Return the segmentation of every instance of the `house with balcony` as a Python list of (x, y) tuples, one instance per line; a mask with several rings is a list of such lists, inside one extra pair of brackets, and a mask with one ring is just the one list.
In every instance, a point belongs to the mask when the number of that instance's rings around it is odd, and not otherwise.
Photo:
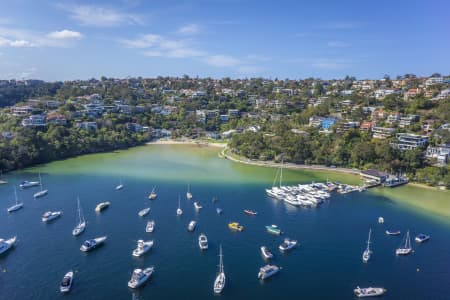
[(418, 121), (419, 120), (419, 116), (418, 115), (414, 115), (410, 114), (411, 115), (405, 116), (400, 117), (399, 123), (399, 127), (404, 128), (412, 125)]
[(32, 107), (27, 105), (28, 106), (14, 106), (10, 108), (11, 114), (15, 116), (22, 116), (27, 115), (31, 113), (32, 113), (33, 109)]
[(44, 115), (32, 115), (28, 117), (23, 119), (21, 123), (23, 127), (44, 127), (47, 125), (46, 122), (46, 116)]
[(426, 136), (419, 135), (406, 133), (398, 133), (396, 136), (396, 141), (394, 141), (390, 143), (391, 147), (398, 149), (402, 151), (408, 150), (412, 150), (425, 147), (428, 143), (429, 138)]
[(425, 157), (429, 158), (430, 159), (436, 159), (438, 164), (442, 166), (447, 164), (448, 162), (449, 164), (450, 154), (450, 144), (442, 144), (442, 145), (435, 147), (428, 146), (425, 153)]
[(395, 130), (394, 128), (382, 127), (376, 127), (376, 126), (372, 128), (372, 137), (378, 139), (385, 139), (391, 137), (393, 133)]
[(94, 131), (98, 129), (98, 126), (96, 122), (77, 122), (76, 125), (77, 128), (83, 129), (87, 131)]

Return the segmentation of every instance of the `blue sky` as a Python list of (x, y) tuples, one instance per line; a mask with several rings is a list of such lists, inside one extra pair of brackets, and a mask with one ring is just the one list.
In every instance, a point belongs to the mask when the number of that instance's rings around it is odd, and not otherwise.
[(180, 75), (242, 78), (247, 77), (286, 78), (296, 79), (309, 77), (338, 78), (350, 75), (360, 78), (380, 78), (386, 74), (393, 76), (409, 73), (428, 76), (435, 72), (448, 74), (450, 69), (449, 0), (411, 1), (360, 1), (341, 0), (337, 1), (314, 0), (309, 1), (199, 0), (178, 0), (54, 1), (15, 0), (0, 2), (0, 79), (21, 78), (37, 78), (47, 80), (85, 79), (102, 76), (113, 77), (141, 76), (147, 77)]

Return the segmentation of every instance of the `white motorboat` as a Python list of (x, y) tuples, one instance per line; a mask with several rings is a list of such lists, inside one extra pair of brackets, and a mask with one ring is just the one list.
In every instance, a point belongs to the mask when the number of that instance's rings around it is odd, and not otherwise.
[(225, 285), (226, 281), (226, 277), (224, 271), (223, 258), (222, 251), (222, 247), (220, 244), (220, 252), (219, 256), (220, 260), (219, 263), (219, 267), (214, 283), (214, 293), (219, 294), (221, 293)]
[(39, 198), (44, 196), (48, 194), (48, 190), (47, 189), (43, 189), (43, 186), (41, 176), (39, 172), (39, 182), (41, 189), (41, 190), (33, 195), (34, 198)]
[(370, 258), (371, 253), (370, 246), (371, 232), (371, 228), (369, 231), (369, 235), (367, 243), (367, 247), (363, 253), (362, 258), (364, 260), (362, 261), (367, 263)]
[(193, 196), (191, 192), (190, 191), (190, 186), (188, 183), (188, 189), (187, 190), (186, 197), (188, 200), (192, 199)]
[(23, 204), (21, 201), (19, 204), (17, 194), (16, 188), (14, 185), (15, 202), (15, 204), (7, 209), (8, 213), (10, 213), (18, 210), (22, 208), (23, 208)]
[(86, 226), (86, 222), (83, 215), (81, 207), (79, 198), (77, 198), (77, 203), (78, 209), (77, 207), (78, 213), (78, 223), (74, 229), (73, 228), (72, 234), (73, 236), (77, 236), (81, 234), (85, 230)]
[(396, 236), (401, 234), (401, 232), (399, 230), (395, 231), (386, 230), (385, 232), (387, 235)]
[(31, 188), (29, 187), (39, 186), (40, 184), (40, 182), (34, 181), (22, 181), (19, 185), (20, 188), (22, 189)]
[(62, 211), (57, 211), (51, 212), (53, 211), (48, 211), (43, 214), (42, 219), (43, 222), (49, 222), (56, 219), (60, 217), (62, 213)]
[(90, 251), (98, 247), (104, 243), (107, 238), (107, 236), (102, 236), (104, 237), (99, 237), (92, 239), (86, 240), (82, 245), (80, 248), (81, 251), (86, 252)]
[(193, 232), (195, 230), (197, 222), (193, 220), (189, 222), (188, 227), (188, 231)]
[(155, 223), (155, 221), (153, 220), (149, 221), (148, 220), (146, 227), (146, 232), (151, 233), (154, 231)]
[(268, 247), (264, 246), (260, 247), (261, 253), (265, 260), (266, 259), (272, 259), (274, 256), (271, 252)]
[(9, 250), (10, 249), (15, 245), (17, 238), (16, 236), (15, 236), (11, 238), (6, 240), (2, 239), (0, 239), (0, 254), (2, 254)]
[(260, 268), (258, 275), (258, 278), (262, 280), (264, 280), (274, 275), (279, 272), (281, 268), (275, 265), (271, 265), (269, 264)]
[(115, 188), (115, 190), (122, 190), (124, 188), (124, 184), (123, 186), (122, 182), (120, 178), (119, 186), (118, 184)]
[(132, 255), (136, 257), (139, 257), (143, 255), (149, 251), (153, 246), (154, 243), (153, 240), (146, 241), (142, 240), (138, 240), (137, 243), (137, 248), (133, 250)]
[(150, 267), (143, 270), (141, 269), (134, 269), (131, 279), (128, 282), (128, 287), (133, 288), (137, 288), (143, 285), (151, 276), (154, 271), (154, 267)]
[(200, 234), (198, 241), (199, 246), (201, 250), (207, 250), (208, 248), (208, 242), (207, 237), (204, 233)]
[(297, 241), (296, 240), (292, 240), (288, 238), (285, 238), (283, 242), (279, 247), (279, 250), (284, 252), (285, 251), (291, 250), (293, 248), (297, 245)]
[(102, 211), (110, 206), (110, 202), (108, 201), (104, 202), (102, 202), (97, 205), (95, 209), (96, 212), (98, 213), (102, 212)]
[(368, 297), (373, 297), (380, 296), (386, 293), (386, 289), (379, 287), (371, 287), (363, 288), (357, 287), (354, 291), (355, 295), (359, 298)]
[(61, 293), (65, 293), (69, 292), (72, 286), (74, 273), (72, 272), (74, 271), (69, 271), (69, 272), (65, 274), (60, 284), (60, 291)]
[(218, 213), (219, 215), (222, 214), (223, 210), (224, 209), (218, 208), (216, 208), (217, 215)]
[(384, 218), (380, 216), (378, 219), (378, 223), (380, 224), (384, 224)]
[(180, 196), (178, 200), (179, 204), (176, 212), (177, 216), (181, 216), (183, 213), (182, 208), (181, 210), (180, 198)]
[(152, 191), (151, 192), (148, 197), (150, 200), (153, 200), (157, 198), (157, 195), (155, 191), (156, 187), (153, 187)]
[(415, 241), (419, 243), (422, 243), (429, 240), (430, 238), (430, 236), (425, 234), (420, 234), (415, 237)]
[(202, 207), (200, 203), (198, 202), (194, 202), (194, 206), (197, 211), (201, 209)]
[(140, 211), (138, 213), (139, 216), (142, 217), (146, 216), (150, 211), (150, 207), (143, 209)]
[(409, 232), (408, 230), (404, 241), (400, 247), (396, 249), (396, 255), (407, 255), (411, 253), (412, 253), (411, 241), (410, 238)]

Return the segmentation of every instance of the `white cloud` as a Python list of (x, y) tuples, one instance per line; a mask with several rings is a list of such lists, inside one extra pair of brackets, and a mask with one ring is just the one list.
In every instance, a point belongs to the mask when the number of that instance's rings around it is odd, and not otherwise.
[(65, 29), (64, 30), (58, 31), (54, 31), (47, 34), (47, 37), (53, 39), (80, 39), (84, 36), (79, 32)]
[(158, 35), (152, 34), (146, 34), (148, 35), (144, 35), (137, 39), (127, 39), (119, 40), (119, 42), (123, 44), (125, 47), (130, 48), (149, 48), (154, 47), (158, 45), (162, 39), (162, 37)]
[(342, 41), (330, 41), (327, 43), (328, 47), (335, 48), (346, 48), (350, 46), (351, 45), (347, 43)]
[(160, 51), (155, 51), (149, 50), (151, 51), (144, 51), (143, 54), (144, 56), (153, 57), (162, 57), (164, 56), (162, 52)]
[(189, 24), (184, 26), (183, 26), (178, 29), (177, 32), (178, 33), (184, 35), (190, 35), (198, 33), (200, 31), (200, 27), (196, 24)]
[(60, 5), (61, 8), (69, 12), (71, 18), (77, 20), (80, 24), (89, 26), (93, 26), (108, 27), (122, 25), (126, 24), (131, 25), (142, 24), (142, 21), (140, 17), (136, 15), (122, 12), (122, 11), (109, 7), (104, 7), (93, 5), (78, 5), (66, 6)]
[(267, 56), (259, 54), (251, 54), (246, 57), (250, 60), (251, 60), (263, 62), (266, 62), (271, 60), (271, 58)]
[(0, 36), (0, 47), (7, 47), (18, 48), (35, 47), (36, 45), (29, 41), (21, 39), (13, 39), (7, 38)]
[(225, 55), (213, 55), (206, 57), (206, 63), (212, 66), (219, 67), (233, 67), (237, 66), (242, 63), (241, 62), (240, 60), (231, 56)]

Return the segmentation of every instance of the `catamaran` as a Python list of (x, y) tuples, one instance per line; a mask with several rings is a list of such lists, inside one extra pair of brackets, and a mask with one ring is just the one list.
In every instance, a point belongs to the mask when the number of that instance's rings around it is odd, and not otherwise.
[(18, 200), (16, 188), (14, 185), (15, 202), (15, 204), (7, 209), (8, 213), (10, 213), (18, 210), (22, 208), (23, 208), (23, 202), (19, 203)]
[(73, 229), (72, 234), (73, 236), (77, 236), (81, 234), (85, 229), (86, 225), (86, 221), (85, 220), (82, 212), (79, 198), (77, 198), (77, 203), (78, 209), (77, 207), (78, 213), (78, 217), (79, 221), (75, 228)]
[(260, 268), (260, 270), (258, 274), (258, 278), (262, 280), (266, 279), (278, 273), (281, 268), (275, 265), (271, 265), (269, 264)]
[(193, 196), (191, 192), (190, 191), (190, 184), (188, 184), (188, 189), (187, 190), (186, 197), (188, 200), (192, 199)]
[(400, 247), (396, 249), (396, 255), (407, 255), (411, 253), (412, 251), (411, 242), (409, 232), (408, 230), (404, 241)]
[(133, 288), (137, 288), (143, 285), (151, 276), (154, 271), (154, 267), (150, 267), (143, 270), (141, 269), (134, 269), (131, 279), (128, 282), (128, 287)]
[(33, 195), (34, 198), (37, 198), (42, 197), (48, 194), (48, 190), (46, 188), (44, 191), (42, 181), (40, 173), (39, 174), (39, 179), (41, 190)]
[(367, 263), (370, 258), (371, 252), (369, 245), (370, 245), (371, 232), (371, 228), (369, 231), (368, 241), (367, 242), (367, 247), (363, 253), (362, 257), (363, 261), (363, 262)]
[(151, 192), (148, 197), (151, 201), (152, 200), (156, 199), (157, 195), (155, 191), (156, 187), (157, 186), (154, 186)]
[(177, 216), (181, 216), (183, 213), (182, 209), (181, 208), (180, 199), (180, 195), (178, 201), (179, 203), (178, 208), (176, 212)]
[(9, 250), (10, 249), (15, 245), (17, 238), (16, 236), (15, 236), (11, 238), (6, 240), (2, 239), (0, 239), (0, 254), (2, 254)]
[(219, 256), (220, 258), (219, 265), (219, 269), (214, 282), (214, 293), (219, 294), (221, 293), (225, 285), (226, 279), (226, 275), (225, 277), (223, 262), (222, 247), (220, 244), (220, 252)]
[(123, 186), (122, 181), (120, 178), (119, 185), (115, 187), (115, 190), (119, 190), (123, 189), (124, 185)]

